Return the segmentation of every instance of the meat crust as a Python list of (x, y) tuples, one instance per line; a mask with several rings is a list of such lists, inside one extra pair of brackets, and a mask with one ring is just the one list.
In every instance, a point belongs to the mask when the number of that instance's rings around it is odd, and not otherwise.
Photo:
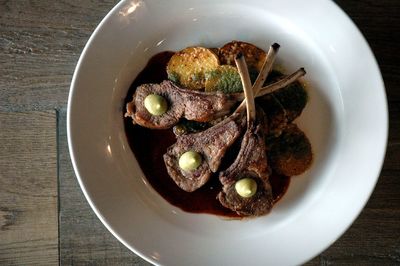
[[(267, 159), (264, 135), (264, 122), (260, 123), (252, 123), (248, 128), (243, 138), (238, 156), (232, 165), (227, 169), (220, 173), (219, 179), (223, 186), (223, 190), (217, 196), (222, 205), (236, 212), (241, 215), (250, 216), (259, 216), (268, 213), (271, 209), (273, 204), (272, 189), (269, 180), (270, 171)], [(257, 184), (257, 192), (252, 197), (246, 198), (239, 196), (235, 189), (235, 182), (245, 177), (249, 177), (255, 180)], [(265, 115), (259, 112), (258, 117), (261, 117), (263, 122)]]
[[(164, 154), (164, 161), (169, 175), (180, 188), (186, 191), (191, 192), (197, 189), (206, 183), (209, 179), (212, 173), (217, 171), (220, 165), (222, 159), (228, 149), (242, 133), (246, 123), (245, 117), (240, 114), (234, 114), (212, 127), (202, 132), (179, 136), (176, 143), (169, 147), (166, 154)], [(202, 163), (196, 170), (190, 171), (185, 171), (179, 167), (179, 157), (188, 150), (193, 150), (202, 155)]]
[[(241, 94), (235, 94), (227, 95), (220, 92), (207, 93), (184, 89), (180, 88), (170, 81), (166, 80), (159, 84), (143, 84), (137, 88), (133, 96), (133, 100), (127, 104), (127, 111), (124, 117), (131, 117), (134, 123), (147, 128), (158, 129), (166, 129), (176, 125), (181, 117), (199, 122), (206, 122), (225, 115), (229, 114), (233, 105), (235, 105)], [(156, 116), (150, 114), (144, 106), (144, 99), (150, 94), (156, 94), (165, 98), (168, 103), (168, 111), (162, 115)]]

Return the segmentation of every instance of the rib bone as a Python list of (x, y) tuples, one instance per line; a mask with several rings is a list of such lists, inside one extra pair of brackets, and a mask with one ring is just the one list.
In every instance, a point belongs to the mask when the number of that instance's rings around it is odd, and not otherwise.
[[(272, 189), (269, 182), (269, 171), (266, 153), (265, 141), (262, 128), (265, 121), (265, 115), (260, 109), (258, 119), (256, 119), (256, 109), (252, 90), (247, 82), (249, 75), (244, 59), (242, 55), (238, 55), (235, 60), (241, 76), (246, 97), (247, 117), (247, 129), (242, 141), (239, 153), (234, 163), (225, 171), (221, 172), (219, 177), (220, 181), (223, 185), (222, 191), (218, 194), (218, 198), (222, 205), (236, 212), (241, 215), (252, 216), (258, 216), (268, 213), (272, 207)], [(257, 184), (257, 191), (252, 197), (242, 197), (236, 191), (235, 186), (236, 182), (243, 178), (252, 178)]]

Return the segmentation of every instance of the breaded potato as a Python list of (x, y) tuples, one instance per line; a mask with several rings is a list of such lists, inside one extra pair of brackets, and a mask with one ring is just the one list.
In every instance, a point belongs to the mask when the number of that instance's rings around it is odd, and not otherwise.
[(295, 119), (300, 116), (308, 101), (308, 94), (306, 90), (302, 84), (298, 81), (297, 81), (282, 89), (275, 92), (274, 95), (276, 98), (282, 105), (285, 109), (287, 118), (289, 122), (293, 121)]
[(283, 131), (281, 135), (277, 138), (268, 143), (268, 154), (271, 168), (277, 173), (289, 176), (299, 175), (306, 171), (310, 166), (312, 162), (312, 152), (311, 145), (306, 135), (294, 124), (289, 124)]
[(238, 41), (233, 41), (226, 44), (219, 49), (219, 58), (222, 65), (236, 65), (234, 60), (236, 55), (240, 52), (244, 55), (247, 64), (250, 72), (255, 70), (258, 72), (260, 71), (265, 59), (266, 55), (265, 51), (252, 44), (244, 42)]
[(189, 47), (174, 54), (169, 61), (167, 66), (167, 70), (168, 78), (173, 81), (187, 88), (197, 90), (204, 89), (205, 85), (205, 73), (211, 71), (215, 69), (220, 65), (218, 56), (210, 49), (205, 48), (201, 47)]
[[(297, 81), (279, 90), (256, 99), (256, 103), (263, 108), (268, 118), (269, 130), (268, 135), (279, 136), (288, 123), (290, 123), (300, 116), (308, 101), (308, 93), (304, 86), (300, 81)], [(276, 70), (272, 70), (268, 77), (266, 84), (270, 84), (275, 82), (284, 76), (286, 76), (281, 72)]]
[(235, 67), (227, 65), (223, 65), (205, 74), (206, 79), (205, 86), (205, 91), (221, 91), (225, 93), (231, 93), (244, 91), (243, 90), (240, 76), (237, 69)]

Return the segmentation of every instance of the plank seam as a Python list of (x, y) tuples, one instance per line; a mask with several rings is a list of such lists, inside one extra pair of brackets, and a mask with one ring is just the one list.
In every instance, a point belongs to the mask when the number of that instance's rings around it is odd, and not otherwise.
[(56, 115), (56, 161), (57, 181), (57, 226), (58, 246), (58, 262), (59, 266), (61, 266), (61, 250), (60, 231), (61, 214), (60, 201), (61, 203), (60, 196), (60, 134), (59, 130), (60, 122), (60, 113), (58, 109), (55, 109)]

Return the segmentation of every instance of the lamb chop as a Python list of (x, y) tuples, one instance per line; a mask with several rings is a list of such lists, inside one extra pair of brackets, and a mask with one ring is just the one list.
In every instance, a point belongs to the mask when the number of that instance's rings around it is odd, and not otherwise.
[[(133, 100), (127, 104), (126, 109), (125, 117), (132, 117), (133, 123), (147, 128), (158, 129), (166, 129), (176, 125), (181, 118), (201, 122), (207, 122), (224, 116), (230, 113), (232, 108), (239, 102), (244, 100), (244, 93), (237, 93), (225, 94), (221, 92), (202, 92), (185, 89), (179, 87), (171, 81), (166, 80), (158, 84), (143, 84), (137, 88), (133, 96)], [(262, 96), (271, 93), (288, 85), (304, 75), (306, 71), (302, 68), (292, 74), (282, 78), (274, 83), (264, 87), (255, 95)], [(158, 95), (162, 97), (166, 103), (167, 107), (165, 112), (160, 115), (152, 115), (145, 106), (145, 99), (150, 95)]]
[[(176, 143), (169, 147), (167, 151), (164, 155), (164, 161), (169, 175), (180, 188), (188, 192), (191, 192), (199, 188), (208, 181), (212, 173), (217, 171), (226, 151), (242, 133), (246, 123), (245, 117), (240, 113), (233, 114), (216, 125), (204, 131), (196, 133), (179, 136)], [(200, 165), (194, 169), (182, 169), (182, 158), (187, 152), (191, 152), (195, 156), (200, 156), (199, 160), (201, 161)]]
[[(170, 176), (180, 188), (186, 191), (191, 192), (197, 189), (207, 182), (212, 174), (217, 171), (227, 150), (242, 133), (246, 125), (246, 120), (243, 114), (246, 105), (243, 101), (232, 115), (210, 128), (202, 132), (178, 136), (176, 143), (168, 148), (167, 152), (164, 156), (164, 160), (168, 172)], [(279, 44), (273, 44), (270, 48), (258, 77), (252, 88), (256, 94), (260, 89), (272, 67), (276, 54), (279, 48)], [(201, 162), (191, 168), (187, 169), (182, 164), (182, 158), (190, 153), (193, 156), (197, 156)]]
[(236, 212), (241, 215), (250, 216), (259, 216), (268, 213), (272, 207), (273, 202), (272, 189), (269, 180), (270, 171), (268, 166), (265, 143), (263, 126), (265, 115), (260, 109), (256, 114), (256, 109), (253, 94), (250, 88), (250, 80), (246, 64), (243, 56), (239, 55), (235, 60), (242, 78), (246, 97), (247, 115), (247, 129), (244, 135), (239, 153), (233, 164), (226, 170), (220, 173), (219, 179), (223, 186), (222, 190), (217, 197), (222, 205)]

